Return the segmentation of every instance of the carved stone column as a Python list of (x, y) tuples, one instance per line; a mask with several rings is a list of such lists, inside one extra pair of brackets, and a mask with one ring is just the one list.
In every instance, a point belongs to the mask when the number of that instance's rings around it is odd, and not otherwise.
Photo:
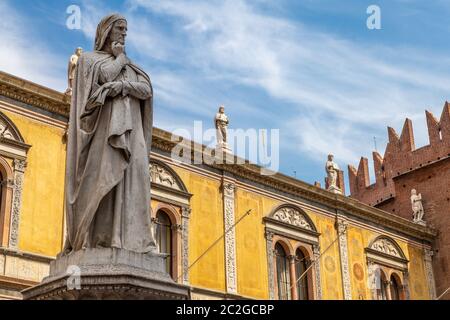
[(291, 255), (288, 257), (289, 261), (290, 272), (291, 294), (292, 300), (298, 300), (297, 284), (297, 280), (300, 275), (296, 275), (296, 267), (295, 269), (296, 264), (295, 257), (294, 255)]
[(374, 300), (378, 300), (378, 296), (377, 291), (378, 287), (377, 286), (378, 281), (377, 272), (377, 265), (372, 261), (368, 261), (368, 280), (367, 278), (368, 284), (368, 288), (370, 289), (371, 295), (371, 299)]
[(410, 300), (409, 282), (409, 273), (408, 271), (404, 271), (403, 274), (403, 285), (402, 287), (404, 295), (404, 299), (406, 300)]
[(26, 166), (26, 160), (20, 160), (14, 159), (14, 179), (13, 198), (11, 212), (10, 237), (9, 235), (9, 247), (14, 249), (18, 249), (19, 237), (20, 213), (22, 199), (23, 179)]
[(273, 242), (273, 238), (274, 234), (271, 232), (267, 232), (266, 230), (265, 234), (266, 242), (267, 257), (268, 261), (269, 293), (269, 299), (274, 301), (275, 297), (275, 274), (274, 257)]
[(389, 280), (385, 280), (384, 282), (386, 290), (386, 299), (388, 300), (392, 300), (391, 289), (391, 281)]
[(347, 233), (348, 222), (343, 219), (338, 218), (336, 224), (337, 229), (338, 233), (340, 255), (341, 269), (343, 286), (344, 300), (352, 300), (351, 290), (351, 286), (348, 259)]
[(432, 261), (433, 251), (428, 249), (424, 249), (424, 258), (426, 275), (429, 292), (430, 298), (432, 300), (436, 299), (436, 294), (435, 281), (434, 274), (432, 266)]
[(182, 264), (183, 280), (183, 284), (188, 285), (189, 283), (189, 221), (191, 210), (191, 209), (187, 207), (183, 207), (182, 210)]
[(231, 182), (224, 181), (223, 186), (223, 193), (224, 215), (225, 242), (225, 251), (226, 279), (227, 293), (237, 293), (237, 283), (236, 260), (235, 230), (234, 226), (235, 220), (235, 184)]
[(321, 279), (320, 258), (320, 245), (313, 245), (312, 248), (313, 248), (314, 260), (314, 280), (316, 300), (322, 300), (322, 292)]

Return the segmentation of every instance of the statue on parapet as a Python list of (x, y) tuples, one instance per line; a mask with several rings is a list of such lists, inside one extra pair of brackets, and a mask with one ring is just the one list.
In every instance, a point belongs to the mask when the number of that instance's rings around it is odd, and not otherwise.
[(424, 210), (422, 202), (422, 197), (420, 193), (418, 195), (416, 190), (412, 188), (411, 193), (411, 202), (413, 214), (413, 222), (416, 223), (425, 225), (425, 221), (423, 220), (424, 214)]
[(215, 117), (214, 121), (216, 130), (217, 141), (216, 150), (220, 152), (220, 151), (224, 152), (231, 153), (231, 149), (229, 148), (228, 141), (228, 130), (229, 120), (225, 113), (225, 109), (223, 105), (221, 105), (218, 112)]
[(78, 47), (70, 58), (68, 64), (68, 87), (65, 93), (67, 95), (72, 95), (73, 88), (73, 84), (76, 72), (76, 67), (80, 56), (81, 56), (83, 49), (80, 47)]
[(328, 160), (326, 163), (325, 169), (327, 174), (327, 178), (328, 186), (327, 190), (332, 192), (335, 193), (342, 193), (342, 190), (338, 187), (337, 183), (338, 173), (340, 169), (337, 163), (334, 162), (334, 156), (331, 154), (328, 155)]

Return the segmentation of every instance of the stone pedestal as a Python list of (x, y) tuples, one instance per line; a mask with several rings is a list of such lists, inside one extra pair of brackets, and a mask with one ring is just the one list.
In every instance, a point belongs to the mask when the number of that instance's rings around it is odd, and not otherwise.
[(328, 189), (328, 191), (329, 191), (336, 194), (342, 194), (342, 190), (339, 188), (334, 186), (330, 186)]
[(228, 143), (224, 142), (225, 143), (220, 143), (216, 145), (216, 153), (220, 153), (219, 152), (223, 153), (227, 153), (231, 154), (232, 152), (231, 148), (229, 147)]
[(226, 164), (224, 163), (230, 164), (234, 164), (234, 156), (231, 149), (229, 147), (227, 143), (217, 144), (215, 151), (215, 162), (218, 164)]
[(416, 220), (418, 221), (414, 221), (414, 223), (424, 226), (426, 226), (427, 225), (425, 221), (423, 220)]
[(25, 300), (75, 300), (92, 299), (97, 300), (110, 299), (119, 300), (130, 299), (143, 300), (166, 299), (189, 299), (189, 290), (187, 286), (175, 283), (165, 271), (165, 256), (158, 253), (140, 254), (126, 250), (113, 248), (103, 249), (86, 249), (58, 258), (50, 263), (50, 274), (40, 285), (21, 291)]

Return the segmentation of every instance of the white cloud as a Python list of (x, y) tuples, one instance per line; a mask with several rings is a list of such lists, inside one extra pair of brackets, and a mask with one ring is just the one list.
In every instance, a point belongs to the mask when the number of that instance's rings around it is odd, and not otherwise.
[[(307, 156), (321, 164), (327, 154), (333, 152), (340, 163), (356, 163), (361, 155), (369, 156), (373, 146), (373, 136), (377, 136), (378, 149), (382, 154), (387, 138), (386, 125), (394, 126), (399, 132), (406, 116), (414, 120), (417, 146), (427, 143), (424, 109), (430, 109), (438, 116), (450, 85), (450, 80), (445, 72), (450, 65), (450, 58), (421, 48), (393, 45), (389, 47), (369, 41), (353, 41), (331, 33), (320, 32), (304, 24), (273, 15), (271, 10), (259, 11), (259, 5), (272, 6), (264, 1), (225, 0), (221, 1), (127, 0), (123, 7), (130, 24), (128, 41), (129, 51), (137, 62), (150, 72), (156, 91), (155, 119), (157, 125), (167, 129), (176, 127), (190, 128), (194, 120), (202, 119), (208, 121), (222, 102), (239, 116), (231, 119), (233, 124), (245, 117), (251, 120), (240, 121), (240, 126), (253, 127), (268, 126), (281, 129), (282, 148), (303, 158)], [(2, 13), (0, 41), (9, 44), (0, 51), (0, 69), (60, 90), (65, 90), (65, 58), (45, 47), (45, 41), (30, 41), (30, 26), (5, 2), (0, 2), (0, 9)], [(105, 1), (98, 3), (84, 0), (82, 4), (83, 34), (93, 43), (97, 22), (105, 15), (113, 11)], [(271, 99), (270, 103), (264, 103), (265, 94)]]
[(32, 26), (27, 24), (27, 20), (23, 17), (9, 5), (7, 1), (0, 1), (0, 10), (2, 17), (0, 20), (0, 28), (2, 31), (0, 34), (0, 43), (2, 43), (2, 47), (0, 51), (0, 70), (7, 72), (42, 85), (64, 91), (67, 87), (66, 79), (59, 76), (64, 73), (67, 66), (67, 61), (62, 57), (56, 53), (51, 51), (39, 38)]
[[(274, 126), (290, 131), (296, 139), (282, 142), (291, 145), (299, 153), (321, 161), (328, 152), (333, 152), (339, 160), (351, 163), (357, 162), (360, 155), (369, 154), (373, 147), (373, 136), (378, 136), (378, 150), (382, 153), (387, 136), (384, 128), (388, 125), (394, 126), (400, 131), (405, 117), (419, 119), (420, 123), (415, 123), (418, 145), (427, 143), (424, 109), (429, 107), (439, 115), (450, 81), (445, 71), (450, 64), (447, 57), (418, 48), (399, 46), (388, 47), (368, 42), (354, 42), (332, 34), (323, 33), (302, 24), (262, 13), (249, 1), (240, 0), (216, 1), (158, 1), (130, 0), (134, 5), (173, 22), (178, 50), (184, 52), (179, 58), (190, 68), (197, 71), (197, 77), (222, 77), (224, 81), (259, 88), (281, 103), (276, 106), (277, 118), (273, 119)], [(190, 82), (185, 77), (177, 82)]]

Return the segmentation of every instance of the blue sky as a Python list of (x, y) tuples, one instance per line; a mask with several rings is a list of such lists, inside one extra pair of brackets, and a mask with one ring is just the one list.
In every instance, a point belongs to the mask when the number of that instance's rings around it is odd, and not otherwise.
[[(203, 120), (204, 127), (213, 126), (212, 119), (219, 104), (224, 104), (233, 128), (280, 129), (280, 171), (310, 183), (323, 180), (326, 155), (332, 152), (341, 167), (347, 171), (347, 164), (357, 165), (361, 155), (370, 158), (376, 136), (378, 151), (383, 154), (387, 139), (386, 125), (393, 126), (399, 134), (406, 117), (412, 118), (417, 148), (428, 143), (424, 109), (429, 110), (439, 117), (445, 100), (449, 100), (450, 78), (448, 74), (450, 63), (450, 1), (391, 0), (387, 1), (343, 0), (276, 0), (183, 1), (159, 0), (93, 1), (56, 1), (0, 0), (1, 29), (0, 69), (61, 91), (66, 89), (66, 68), (68, 58), (77, 46), (91, 51), (96, 25), (102, 16), (115, 11), (123, 13), (129, 20), (127, 54), (150, 74), (155, 87), (155, 126), (171, 131), (178, 128), (192, 130), (194, 121)], [(66, 8), (72, 4), (80, 5), (82, 12), (81, 30), (69, 30), (66, 26)], [(367, 7), (373, 3), (381, 8), (381, 30), (370, 30), (366, 27)]]

